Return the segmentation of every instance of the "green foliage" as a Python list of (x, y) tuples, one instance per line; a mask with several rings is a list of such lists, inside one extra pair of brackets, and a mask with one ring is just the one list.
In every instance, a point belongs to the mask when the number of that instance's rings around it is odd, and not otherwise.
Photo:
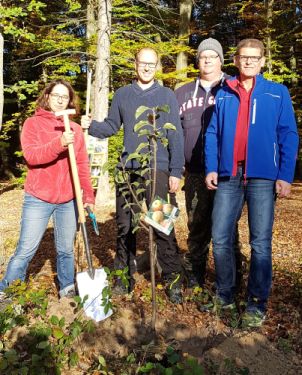
[[(148, 362), (144, 365), (138, 368), (138, 374), (153, 374), (155, 373), (161, 375), (204, 375), (204, 370), (202, 366), (200, 366), (196, 358), (188, 356), (183, 358), (173, 347), (169, 346), (166, 350), (164, 357), (161, 362)], [(167, 364), (161, 364), (165, 362)]]
[[(78, 340), (84, 332), (91, 332), (95, 326), (92, 321), (83, 320), (81, 311), (71, 323), (67, 324), (64, 318), (60, 318), (55, 315), (48, 318), (46, 314), (48, 304), (47, 291), (40, 288), (36, 290), (30, 281), (29, 286), (23, 282), (18, 281), (7, 287), (6, 292), (12, 300), (0, 313), (1, 340), (0, 343), (0, 367), (1, 373), (14, 374), (60, 374), (62, 369), (67, 366), (72, 367), (76, 366), (78, 362), (78, 354), (75, 348)], [(27, 334), (23, 336), (15, 347), (11, 347), (8, 332), (16, 326), (25, 326)]]
[(95, 369), (99, 371), (97, 372), (102, 375), (114, 375), (114, 373), (108, 370), (107, 364), (105, 358), (103, 356), (99, 356), (98, 358), (98, 362)]
[(278, 340), (277, 345), (280, 350), (285, 353), (290, 353), (292, 351), (293, 347), (292, 338), (290, 337), (286, 338), (280, 337)]
[(108, 139), (108, 163), (104, 166), (106, 170), (108, 170), (109, 174), (112, 180), (114, 177), (114, 171), (116, 167), (116, 164), (119, 159), (119, 155), (121, 154), (123, 146), (123, 128), (121, 128), (118, 133)]
[[(150, 287), (146, 288), (142, 291), (142, 300), (148, 303), (151, 303), (152, 301), (152, 291)], [(161, 295), (157, 293), (156, 296), (156, 303), (159, 310), (164, 310), (166, 307), (166, 299), (161, 296)]]
[(104, 269), (107, 275), (108, 285), (109, 286), (104, 287), (102, 293), (102, 305), (104, 308), (104, 313), (107, 314), (109, 310), (113, 310), (114, 307), (111, 300), (112, 296), (112, 288), (116, 279), (122, 280), (121, 281), (125, 287), (129, 287), (129, 283), (128, 266), (123, 269), (114, 270), (110, 270), (108, 267), (104, 267)]
[[(301, 60), (299, 56), (299, 50), (301, 15), (301, 6), (292, 2), (280, 1), (273, 4), (272, 21), (267, 20), (267, 2), (246, 0), (242, 1), (226, 0), (226, 2), (194, 2), (191, 24), (190, 46), (183, 46), (183, 39), (178, 39), (179, 21), (177, 3), (167, 2), (163, 5), (157, 2), (113, 0), (111, 35), (111, 87), (113, 91), (117, 88), (129, 82), (133, 77), (133, 55), (139, 48), (146, 46), (153, 46), (158, 50), (161, 57), (162, 69), (156, 76), (172, 88), (176, 82), (177, 74), (175, 70), (176, 56), (181, 50), (189, 55), (188, 77), (185, 81), (190, 80), (199, 73), (194, 67), (196, 48), (201, 39), (208, 36), (208, 31), (223, 44), (226, 58), (225, 67), (228, 73), (234, 74), (236, 70), (229, 62), (237, 42), (245, 37), (256, 37), (264, 40), (267, 46), (269, 36), (271, 40), (272, 71), (265, 70), (265, 77), (289, 85), (294, 98), (298, 122), (301, 123), (301, 85), (297, 84), (301, 73)], [(87, 2), (69, 0), (50, 2), (34, 0), (23, 0), (15, 3), (9, 0), (2, 0), (0, 7), (1, 32), (5, 35), (4, 72), (5, 92), (4, 124), (0, 139), (11, 142), (9, 150), (12, 154), (18, 146), (18, 133), (15, 131), (33, 111), (34, 101), (38, 93), (38, 85), (56, 77), (64, 77), (72, 82), (77, 92), (83, 93), (85, 84), (85, 67), (88, 59), (93, 66), (96, 54), (97, 35), (92, 35), (88, 41), (85, 34)], [(119, 136), (110, 138), (109, 145), (115, 153), (109, 155), (110, 173), (112, 173), (116, 155), (115, 142), (120, 143)], [(31, 94), (21, 87), (20, 82), (36, 85), (35, 89)], [(0, 157), (6, 151), (0, 146)], [(7, 165), (12, 165), (12, 161), (8, 160)], [(17, 81), (20, 88), (15, 87)]]
[[(147, 207), (145, 202), (146, 190), (151, 186), (151, 201), (154, 194), (154, 189), (153, 184), (156, 173), (157, 157), (157, 149), (160, 142), (165, 148), (168, 145), (167, 132), (176, 130), (175, 126), (170, 123), (166, 123), (161, 127), (156, 124), (161, 112), (169, 113), (170, 109), (168, 105), (163, 104), (159, 107), (150, 108), (146, 106), (140, 106), (135, 113), (135, 117), (138, 121), (134, 126), (134, 131), (141, 140), (135, 151), (127, 156), (125, 161), (121, 156), (119, 166), (115, 171), (114, 178), (120, 192), (123, 196), (126, 202), (125, 207), (131, 208), (134, 232), (142, 227), (148, 230), (148, 228), (142, 221), (142, 216), (146, 211)], [(130, 162), (138, 167), (129, 169), (127, 165)]]
[(203, 375), (204, 371), (203, 367), (198, 362), (196, 358), (189, 356), (183, 356), (172, 347), (171, 346), (167, 347), (166, 352), (162, 354), (158, 353), (150, 356), (149, 349), (150, 345), (145, 345), (143, 355), (139, 355), (135, 352), (131, 352), (126, 358), (122, 358), (108, 364), (104, 356), (100, 355), (95, 364), (91, 366), (90, 371), (98, 371), (98, 374), (111, 375), (118, 373), (122, 375), (137, 374), (168, 375)]

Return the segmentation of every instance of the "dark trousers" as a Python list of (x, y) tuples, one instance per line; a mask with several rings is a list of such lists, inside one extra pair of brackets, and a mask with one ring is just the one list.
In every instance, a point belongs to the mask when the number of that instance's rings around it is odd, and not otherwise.
[[(191, 272), (199, 283), (203, 284), (205, 280), (206, 268), (209, 250), (209, 246), (211, 241), (211, 234), (212, 224), (211, 219), (215, 192), (207, 189), (205, 182), (205, 176), (202, 174), (186, 172), (184, 189), (185, 193), (186, 208), (188, 219), (188, 238), (187, 242), (188, 246), (188, 251), (185, 256), (184, 261), (184, 266), (187, 272)], [(234, 248), (236, 261), (237, 277), (237, 285), (239, 285), (241, 280), (241, 258), (238, 225), (234, 234)]]
[[(128, 265), (130, 276), (136, 271), (136, 237), (133, 231), (133, 214), (128, 206), (125, 198), (120, 189), (121, 185), (116, 185), (116, 205), (117, 239), (117, 245), (116, 254), (114, 262), (115, 269), (123, 269)], [(157, 247), (157, 259), (162, 270), (163, 277), (172, 273), (177, 273), (181, 272), (181, 260), (179, 250), (173, 229), (169, 236), (155, 229), (154, 228), (155, 240)], [(170, 203), (177, 206), (175, 194), (169, 193), (169, 172), (158, 170), (157, 174), (155, 194), (167, 201), (167, 195), (170, 194)], [(131, 182), (138, 182), (145, 187), (144, 179), (135, 174), (131, 176)], [(150, 202), (150, 191), (148, 188), (145, 193), (140, 196), (140, 199), (146, 197), (146, 202), (149, 208)], [(128, 204), (134, 203), (133, 197), (127, 191), (127, 198)], [(139, 208), (133, 204), (132, 209), (137, 212)], [(148, 240), (147, 234), (145, 239)]]

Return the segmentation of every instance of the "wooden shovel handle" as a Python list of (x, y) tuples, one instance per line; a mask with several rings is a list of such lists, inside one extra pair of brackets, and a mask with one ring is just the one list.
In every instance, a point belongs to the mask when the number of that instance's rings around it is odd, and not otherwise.
[[(73, 182), (75, 191), (77, 206), (78, 207), (79, 221), (81, 223), (85, 223), (86, 219), (85, 216), (83, 203), (82, 198), (82, 194), (78, 172), (76, 161), (75, 153), (73, 144), (69, 144), (68, 147), (69, 156), (71, 167)], [(64, 114), (63, 116), (65, 129), (67, 131), (71, 131), (68, 114)]]

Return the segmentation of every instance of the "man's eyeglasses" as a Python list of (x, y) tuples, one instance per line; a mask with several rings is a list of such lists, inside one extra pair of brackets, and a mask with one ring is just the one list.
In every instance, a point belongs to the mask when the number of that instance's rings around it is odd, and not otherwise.
[(157, 65), (157, 63), (150, 63), (146, 62), (136, 61), (136, 64), (139, 66), (137, 67), (144, 68), (148, 66), (151, 69), (155, 69)]
[(199, 56), (199, 60), (204, 61), (208, 60), (209, 61), (213, 61), (215, 60), (220, 56), (216, 55), (211, 55), (207, 56)]
[(246, 62), (250, 61), (254, 63), (255, 63), (259, 62), (262, 57), (263, 56), (249, 56), (241, 55), (237, 55), (237, 56), (241, 62)]
[(51, 93), (50, 95), (52, 98), (57, 100), (60, 99), (63, 101), (69, 101), (69, 99), (70, 99), (68, 95), (60, 95), (57, 93)]

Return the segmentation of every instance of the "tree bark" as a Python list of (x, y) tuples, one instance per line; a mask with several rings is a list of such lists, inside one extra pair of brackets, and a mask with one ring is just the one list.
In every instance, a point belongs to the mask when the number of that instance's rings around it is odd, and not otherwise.
[(267, 65), (268, 73), (271, 75), (273, 71), (272, 62), (272, 43), (271, 36), (272, 32), (273, 16), (273, 10), (274, 0), (266, 0), (267, 20), (267, 25), (266, 46), (266, 53)]
[[(98, 5), (97, 30), (97, 51), (95, 71), (94, 93), (93, 104), (94, 111), (93, 116), (97, 121), (103, 121), (108, 113), (109, 78), (110, 74), (110, 40), (111, 24), (112, 0), (99, 0)], [(102, 173), (98, 186), (96, 198), (96, 204), (100, 205), (108, 202), (110, 190), (108, 173)], [(103, 143), (104, 157), (103, 162), (108, 161), (108, 139), (102, 141)]]
[[(180, 15), (179, 26), (179, 38), (183, 38), (189, 35), (190, 27), (190, 23), (192, 10), (193, 2), (192, 0), (181, 0), (179, 3), (179, 11)], [(180, 71), (187, 68), (188, 62), (188, 57), (186, 52), (180, 51), (177, 56), (176, 67), (176, 71)], [(187, 77), (187, 72), (182, 72), (178, 74), (178, 79), (181, 80)], [(179, 45), (188, 45), (188, 40), (181, 40)]]
[(3, 115), (4, 97), (4, 93), (3, 74), (3, 62), (4, 44), (4, 40), (1, 32), (0, 35), (0, 131), (1, 131), (3, 119)]

